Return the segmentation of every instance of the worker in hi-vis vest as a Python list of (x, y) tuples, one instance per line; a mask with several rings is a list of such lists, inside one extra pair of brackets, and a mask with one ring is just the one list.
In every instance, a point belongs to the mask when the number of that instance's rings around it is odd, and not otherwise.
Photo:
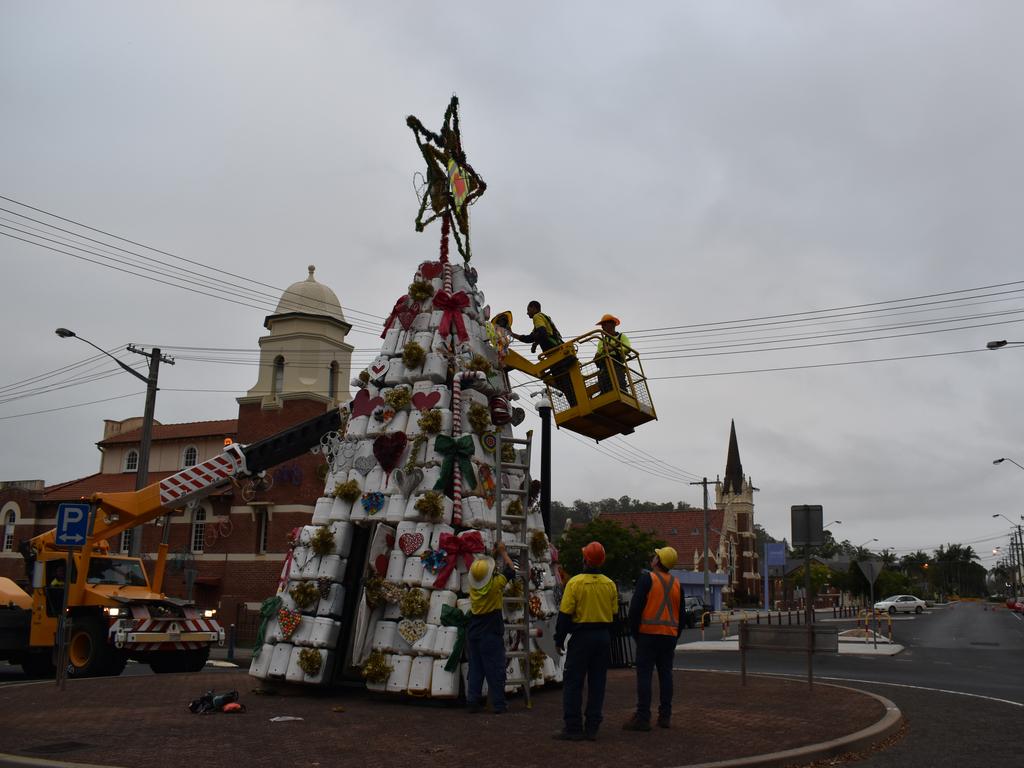
[(603, 332), (599, 340), (594, 360), (600, 367), (599, 376), (600, 387), (602, 392), (611, 392), (612, 371), (613, 367), (620, 391), (626, 394), (631, 394), (626, 377), (626, 368), (627, 356), (632, 350), (629, 338), (624, 334), (615, 330), (621, 321), (612, 314), (604, 314), (597, 324)]
[[(543, 353), (563, 344), (564, 340), (550, 316), (542, 312), (540, 302), (532, 299), (527, 306), (527, 313), (533, 324), (533, 330), (528, 334), (511, 334), (514, 338), (521, 342), (531, 344), (531, 352), (535, 353), (538, 345)], [(568, 372), (576, 363), (574, 358), (561, 361), (551, 369), (555, 387), (564, 393), (569, 408), (576, 406), (576, 398), (573, 391), (571, 378)]]
[(667, 546), (655, 550), (650, 571), (644, 571), (636, 582), (629, 610), (629, 624), (636, 641), (637, 705), (635, 714), (622, 725), (625, 730), (651, 731), (652, 672), (656, 666), (658, 672), (660, 702), (657, 723), (662, 728), (670, 728), (673, 688), (673, 662), (676, 646), (684, 625), (682, 586), (670, 572), (677, 562), (677, 551)]

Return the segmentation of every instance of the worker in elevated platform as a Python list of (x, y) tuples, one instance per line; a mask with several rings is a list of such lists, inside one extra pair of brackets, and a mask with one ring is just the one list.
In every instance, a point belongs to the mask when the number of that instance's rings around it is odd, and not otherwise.
[(632, 349), (629, 338), (623, 333), (617, 332), (616, 327), (622, 322), (612, 314), (604, 314), (597, 324), (603, 332), (598, 344), (594, 360), (600, 368), (599, 382), (602, 393), (612, 391), (611, 378), (613, 369), (620, 391), (625, 394), (632, 394), (627, 379), (627, 358)]
[[(533, 330), (528, 335), (512, 334), (518, 341), (531, 344), (531, 352), (535, 353), (538, 346), (544, 352), (559, 346), (563, 343), (563, 339), (557, 327), (549, 316), (541, 311), (541, 303), (535, 300), (528, 302), (527, 313), (534, 325)], [(567, 359), (551, 369), (555, 387), (563, 392), (570, 409), (576, 405), (576, 399), (573, 390), (571, 378), (568, 372), (576, 363), (574, 359)]]

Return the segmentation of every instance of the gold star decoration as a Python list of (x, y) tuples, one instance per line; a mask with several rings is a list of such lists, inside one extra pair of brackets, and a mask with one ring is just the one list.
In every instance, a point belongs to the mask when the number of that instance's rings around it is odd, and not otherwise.
[[(432, 133), (414, 116), (407, 117), (407, 124), (412, 130), (427, 167), (426, 179), (415, 224), (416, 231), (420, 232), (435, 219), (446, 218), (456, 224), (452, 230), (459, 252), (468, 263), (471, 257), (469, 233), (468, 208), (486, 189), (486, 184), (467, 161), (462, 146), (458, 114), (458, 97), (453, 95), (445, 114), (439, 135)], [(428, 202), (432, 213), (426, 218)]]

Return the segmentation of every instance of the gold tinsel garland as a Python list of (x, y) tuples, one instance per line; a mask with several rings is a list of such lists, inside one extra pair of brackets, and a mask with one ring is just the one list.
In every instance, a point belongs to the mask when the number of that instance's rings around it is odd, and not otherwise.
[(330, 554), (335, 549), (335, 540), (334, 535), (327, 526), (320, 526), (317, 530), (311, 537), (310, 546), (316, 555), (321, 556)]
[(402, 356), (402, 360), (407, 370), (420, 368), (425, 361), (426, 353), (423, 347), (418, 343), (414, 341), (410, 341), (404, 345)]
[(444, 498), (440, 492), (434, 491), (428, 491), (415, 503), (414, 509), (422, 514), (433, 522), (439, 522), (443, 519), (444, 511)]
[(429, 609), (429, 599), (420, 588), (411, 588), (404, 594), (399, 602), (399, 607), (402, 617), (414, 619), (425, 617)]
[(336, 498), (340, 498), (351, 503), (360, 498), (362, 491), (357, 481), (349, 480), (348, 481), (336, 484), (334, 489), (331, 495)]
[(396, 411), (407, 409), (411, 402), (411, 394), (409, 388), (405, 387), (396, 387), (385, 393), (384, 397), (385, 403)]
[(504, 592), (510, 597), (520, 597), (523, 593), (523, 584), (521, 580), (515, 577), (513, 580), (509, 581)]
[(518, 499), (513, 499), (509, 505), (506, 514), (513, 516), (522, 516), (523, 510), (522, 502)]
[(502, 461), (506, 463), (516, 463), (516, 453), (512, 444), (508, 443), (504, 443), (502, 446)]
[(298, 583), (289, 589), (289, 593), (298, 608), (304, 609), (310, 606), (319, 599), (319, 591), (316, 585), (310, 581), (303, 581)]
[(440, 432), (442, 424), (442, 415), (440, 409), (432, 409), (421, 413), (417, 422), (420, 429), (425, 433), (435, 435)]
[(311, 648), (305, 648), (300, 651), (298, 661), (298, 665), (306, 675), (313, 677), (320, 671), (322, 664), (322, 656), (318, 650)]
[(368, 657), (362, 668), (361, 674), (368, 682), (375, 683), (384, 683), (388, 678), (393, 668), (388, 662), (385, 653), (378, 649), (371, 652)]
[(530, 679), (538, 679), (542, 678), (544, 663), (547, 657), (543, 651), (538, 650), (530, 653), (529, 657)]
[(467, 370), (483, 372), (485, 376), (490, 376), (493, 370), (489, 361), (482, 354), (474, 354), (466, 365)]
[(409, 285), (409, 294), (412, 299), (417, 302), (425, 301), (434, 295), (434, 288), (429, 282), (417, 281)]
[(530, 541), (530, 546), (531, 554), (536, 558), (540, 558), (547, 552), (549, 545), (546, 535), (541, 531), (535, 531), (532, 535)]
[(468, 410), (468, 421), (473, 432), (480, 435), (489, 430), (491, 423), (490, 412), (488, 407), (477, 403), (472, 403)]

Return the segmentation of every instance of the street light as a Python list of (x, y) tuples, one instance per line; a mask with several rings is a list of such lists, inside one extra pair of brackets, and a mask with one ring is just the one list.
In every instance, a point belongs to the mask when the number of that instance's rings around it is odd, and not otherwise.
[(1001, 340), (996, 341), (989, 341), (986, 346), (990, 350), (995, 350), (1007, 346), (1013, 346), (1024, 345), (1024, 342)]
[(872, 538), (867, 540), (861, 544), (857, 546), (858, 550), (864, 547), (865, 544), (873, 542), (877, 542), (880, 540), (877, 538)]
[(842, 524), (842, 520), (835, 520), (828, 523), (823, 526), (823, 530), (834, 524), (840, 525)]
[[(56, 328), (55, 333), (61, 338), (76, 338), (92, 347), (113, 360), (124, 370), (145, 383), (147, 387), (147, 391), (140, 443), (139, 457), (136, 478), (136, 490), (140, 490), (147, 485), (149, 458), (152, 434), (159, 368), (160, 361), (174, 365), (174, 359), (162, 355), (160, 349), (155, 347), (148, 353), (129, 344), (127, 349), (149, 359), (149, 376), (144, 376), (108, 352), (87, 339), (66, 328)], [(130, 551), (131, 555), (140, 555), (142, 527), (137, 527), (132, 532)]]
[(1023, 466), (1014, 460), (1006, 457), (1002, 457), (997, 459), (992, 462), (995, 466), (1005, 461), (1008, 461), (1016, 466), (1022, 470), (1024, 470), (1024, 466)]

